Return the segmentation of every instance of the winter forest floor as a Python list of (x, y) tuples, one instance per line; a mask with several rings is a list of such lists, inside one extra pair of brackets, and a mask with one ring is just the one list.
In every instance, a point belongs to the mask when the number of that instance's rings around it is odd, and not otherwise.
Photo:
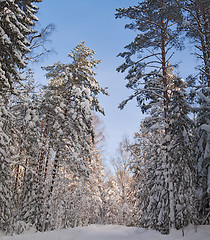
[(12, 236), (0, 236), (0, 240), (210, 240), (210, 226), (199, 226), (196, 233), (193, 226), (187, 227), (184, 231), (185, 237), (182, 236), (182, 231), (172, 230), (169, 235), (161, 235), (160, 233), (153, 230), (148, 230), (140, 228), (120, 226), (116, 225), (93, 225), (86, 227), (78, 227), (73, 229), (69, 229), (57, 230), (49, 232), (39, 233), (28, 232), (20, 235)]

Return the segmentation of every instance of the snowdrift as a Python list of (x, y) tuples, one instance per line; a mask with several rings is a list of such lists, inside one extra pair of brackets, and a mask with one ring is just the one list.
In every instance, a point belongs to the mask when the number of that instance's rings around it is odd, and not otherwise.
[(210, 226), (199, 226), (196, 233), (193, 226), (187, 227), (184, 231), (185, 237), (182, 236), (182, 231), (172, 230), (169, 235), (161, 235), (160, 233), (153, 230), (149, 230), (141, 228), (128, 227), (115, 225), (93, 225), (86, 227), (80, 227), (72, 229), (67, 229), (57, 230), (49, 232), (40, 233), (40, 232), (35, 233), (31, 231), (20, 235), (10, 236), (0, 236), (0, 240), (210, 240)]

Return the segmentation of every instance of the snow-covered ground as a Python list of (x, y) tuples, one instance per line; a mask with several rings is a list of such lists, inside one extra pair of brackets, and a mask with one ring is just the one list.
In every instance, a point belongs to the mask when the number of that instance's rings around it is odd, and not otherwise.
[(0, 240), (210, 240), (210, 226), (199, 226), (196, 233), (193, 226), (189, 227), (185, 229), (185, 236), (183, 237), (181, 231), (172, 230), (170, 235), (162, 235), (156, 231), (139, 228), (128, 227), (115, 225), (93, 225), (86, 227), (80, 227), (72, 229), (56, 230), (51, 232), (39, 233), (26, 233), (21, 235), (11, 236), (0, 236)]

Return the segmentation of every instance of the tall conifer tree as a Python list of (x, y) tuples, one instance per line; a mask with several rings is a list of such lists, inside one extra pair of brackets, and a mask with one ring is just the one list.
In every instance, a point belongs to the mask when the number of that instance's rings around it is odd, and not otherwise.
[(209, 2), (206, 0), (189, 0), (187, 1), (181, 1), (183, 9), (186, 14), (183, 24), (186, 31), (186, 35), (189, 37), (195, 48), (195, 54), (200, 63), (197, 67), (199, 71), (198, 75), (195, 77), (191, 77), (191, 81), (193, 78), (194, 84), (193, 83), (194, 93), (197, 93), (198, 99), (197, 116), (196, 123), (197, 127), (196, 134), (196, 138), (195, 155), (197, 163), (196, 165), (197, 177), (197, 194), (199, 214), (200, 223), (209, 223), (209, 196), (210, 192), (208, 184), (208, 179), (210, 175), (210, 89), (210, 63), (209, 65), (210, 57), (210, 48), (209, 25), (210, 20), (209, 7)]
[[(175, 200), (180, 194), (175, 188), (175, 184), (174, 169), (177, 163), (174, 157), (170, 155), (171, 150), (172, 132), (175, 131), (175, 126), (171, 122), (171, 118), (170, 111), (176, 98), (172, 98), (174, 85), (179, 79), (176, 75), (172, 74), (170, 60), (173, 55), (173, 49), (177, 49), (181, 50), (183, 46), (179, 34), (182, 29), (178, 26), (182, 21), (182, 16), (179, 1), (167, 1), (163, 0), (157, 1), (147, 0), (133, 7), (117, 9), (116, 18), (126, 18), (131, 19), (131, 23), (126, 25), (126, 29), (137, 30), (138, 34), (133, 42), (125, 47), (127, 51), (118, 55), (125, 58), (125, 63), (120, 66), (117, 70), (121, 72), (128, 70), (128, 74), (125, 78), (129, 81), (126, 86), (134, 91), (134, 94), (120, 104), (120, 108), (123, 108), (126, 103), (135, 97), (143, 112), (149, 113), (151, 117), (145, 118), (143, 126), (147, 133), (151, 146), (145, 151), (146, 165), (146, 177), (148, 180), (148, 188), (149, 196), (145, 199), (148, 203), (145, 203), (140, 222), (142, 225), (151, 227), (165, 233), (169, 233), (170, 227), (181, 227), (185, 224), (176, 225), (177, 215), (176, 209), (178, 205)], [(189, 161), (184, 169), (180, 170), (179, 175), (188, 168)], [(183, 112), (183, 121), (187, 114), (187, 110)], [(188, 186), (191, 182), (190, 178), (187, 182)], [(176, 112), (177, 116), (182, 113)], [(180, 159), (183, 163), (179, 163), (184, 165), (184, 161)]]

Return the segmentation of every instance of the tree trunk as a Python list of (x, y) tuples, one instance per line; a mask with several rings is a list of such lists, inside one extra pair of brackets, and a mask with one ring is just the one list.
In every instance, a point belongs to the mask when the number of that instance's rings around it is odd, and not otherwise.
[(50, 150), (48, 147), (48, 150), (46, 160), (45, 166), (44, 177), (44, 182), (46, 179), (48, 168), (49, 160), (50, 154)]
[(44, 170), (44, 162), (46, 151), (45, 149), (44, 149), (47, 143), (46, 136), (47, 138), (48, 128), (48, 120), (46, 120), (46, 126), (44, 126), (44, 120), (42, 120), (41, 133), (41, 142), (43, 138), (43, 140), (42, 144), (43, 144), (39, 157), (38, 162), (37, 172), (40, 179), (39, 179), (40, 181)]
[[(164, 115), (165, 121), (168, 125), (165, 129), (165, 135), (166, 137), (169, 132), (169, 124), (168, 113), (169, 105), (168, 86), (167, 72), (166, 59), (166, 50), (165, 52), (166, 35), (165, 28), (163, 20), (161, 20), (161, 45), (162, 65), (163, 82), (164, 88)], [(166, 182), (167, 188), (168, 196), (169, 220), (169, 227), (174, 227), (175, 221), (174, 205), (173, 186), (173, 182), (171, 174), (172, 167), (171, 164), (171, 158), (170, 160), (168, 149), (167, 150), (169, 143), (167, 138), (165, 142), (166, 154), (166, 165), (168, 165), (166, 169), (168, 181)]]
[[(205, 9), (202, 8), (201, 10), (199, 7), (199, 3), (197, 3), (196, 6), (196, 12), (197, 22), (200, 34), (200, 40), (203, 57), (205, 73), (207, 78), (208, 83), (208, 87), (210, 87), (210, 83), (209, 66), (209, 62), (208, 64), (209, 58), (209, 50), (207, 50), (208, 43), (208, 31), (209, 33), (208, 24), (208, 20), (207, 18)], [(203, 24), (202, 21), (202, 16), (203, 18)]]
[(168, 111), (169, 100), (167, 86), (168, 85), (167, 78), (167, 74), (166, 59), (165, 42), (166, 34), (165, 32), (165, 28), (163, 20), (161, 22), (161, 47), (162, 63), (162, 73), (163, 77), (164, 93), (164, 114), (165, 120), (167, 119)]
[(18, 163), (16, 170), (15, 183), (15, 192), (17, 192), (18, 181), (19, 177), (19, 171), (20, 167)]
[(55, 181), (57, 173), (58, 166), (59, 160), (59, 151), (57, 151), (55, 156), (53, 168), (52, 175), (52, 179), (50, 193), (54, 192), (53, 191)]

